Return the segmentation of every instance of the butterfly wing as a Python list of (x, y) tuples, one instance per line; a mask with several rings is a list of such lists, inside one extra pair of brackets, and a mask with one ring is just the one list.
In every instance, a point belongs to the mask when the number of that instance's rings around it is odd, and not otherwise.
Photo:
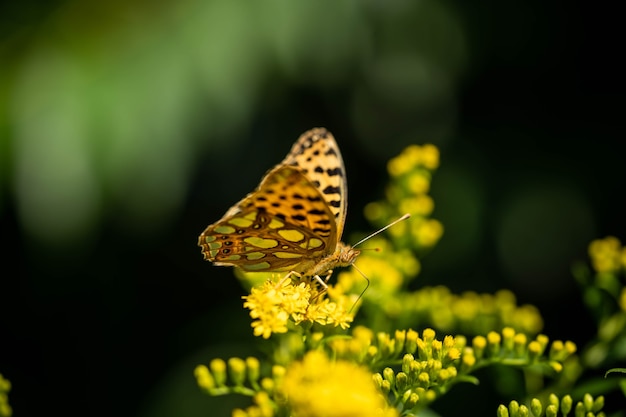
[(314, 128), (302, 134), (293, 146), (290, 152), (283, 161), (283, 165), (297, 166), (310, 181), (314, 185), (318, 188), (335, 220), (338, 239), (342, 237), (347, 211), (347, 182), (343, 160), (338, 146), (332, 134), (324, 128)]
[(292, 270), (298, 272), (305, 271), (322, 257), (331, 253), (335, 250), (338, 238), (335, 216), (320, 190), (299, 167), (280, 164), (266, 175), (257, 189), (234, 206), (217, 222), (209, 226), (200, 236), (198, 244), (202, 247), (204, 257), (218, 265), (227, 265), (239, 267), (246, 271), (279, 271)]

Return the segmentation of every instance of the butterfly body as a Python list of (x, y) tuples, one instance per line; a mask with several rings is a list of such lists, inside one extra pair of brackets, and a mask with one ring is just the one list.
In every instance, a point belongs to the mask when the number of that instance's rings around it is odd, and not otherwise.
[(206, 260), (212, 261), (216, 265), (238, 267), (245, 271), (273, 272), (286, 271), (305, 277), (330, 276), (334, 267), (351, 265), (361, 252), (340, 241), (344, 226), (347, 208), (347, 186), (343, 160), (333, 136), (326, 129), (316, 128), (302, 134), (283, 161), (272, 169), (268, 171), (257, 188), (228, 210), (220, 220), (206, 228), (199, 238), (198, 243)]

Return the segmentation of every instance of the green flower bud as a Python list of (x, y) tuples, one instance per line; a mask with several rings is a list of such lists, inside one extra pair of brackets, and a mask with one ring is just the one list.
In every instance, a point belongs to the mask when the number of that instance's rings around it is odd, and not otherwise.
[(260, 364), (258, 359), (254, 357), (247, 357), (246, 360), (247, 373), (248, 379), (250, 382), (254, 382), (258, 380), (260, 376)]
[(245, 361), (242, 359), (237, 357), (233, 357), (228, 360), (228, 366), (230, 378), (232, 382), (233, 382), (235, 386), (241, 386), (244, 384), (246, 376), (246, 368)]
[(514, 351), (516, 355), (520, 357), (524, 355), (526, 351), (527, 339), (526, 335), (522, 333), (517, 333), (513, 339), (514, 343)]
[(500, 404), (497, 410), (497, 417), (509, 417), (509, 412), (507, 408), (504, 405)]
[(260, 384), (261, 388), (271, 394), (272, 393), (274, 392), (276, 385), (273, 379), (266, 377), (265, 377), (261, 379)]
[(604, 406), (604, 396), (600, 395), (595, 399), (592, 408), (591, 412), (592, 411), (595, 413), (599, 412)]
[(383, 377), (385, 380), (390, 382), (390, 384), (394, 385), (395, 383), (395, 376), (394, 372), (392, 368), (391, 368), (388, 367), (383, 370)]
[(419, 395), (415, 393), (411, 393), (407, 400), (405, 402), (405, 409), (411, 409), (415, 407), (419, 401)]
[(491, 356), (496, 356), (499, 354), (501, 347), (501, 335), (493, 331), (492, 331), (488, 333), (487, 338), (488, 348), (490, 352)]
[(551, 393), (548, 398), (550, 404), (555, 406), (557, 408), (557, 412), (559, 408), (559, 398), (553, 393)]
[(411, 365), (414, 361), (414, 358), (412, 354), (406, 354), (403, 356), (402, 363), (402, 371), (408, 374), (409, 374), (411, 369)]
[(477, 336), (473, 338), (472, 342), (472, 346), (474, 353), (475, 359), (479, 359), (483, 358), (485, 349), (487, 345), (487, 339), (483, 336)]
[(536, 416), (541, 416), (542, 410), (543, 412), (543, 407), (541, 403), (537, 398), (533, 398), (531, 401), (530, 405), (530, 409), (532, 413)]
[(543, 349), (540, 343), (536, 341), (533, 341), (528, 344), (527, 349), (530, 363), (534, 363), (535, 362), (540, 358), (543, 351)]
[(431, 353), (433, 358), (439, 360), (443, 359), (442, 358), (442, 353), (443, 345), (441, 341), (437, 340), (433, 340), (431, 344)]
[(374, 373), (372, 376), (374, 382), (378, 388), (381, 388), (383, 380), (383, 378), (381, 374), (379, 373)]
[(207, 391), (215, 387), (215, 381), (208, 368), (204, 365), (199, 365), (195, 367), (194, 373), (199, 387)]
[(391, 390), (391, 385), (389, 381), (387, 380), (383, 380), (380, 388), (383, 393), (383, 394), (388, 395)]
[(520, 405), (519, 412), (519, 417), (528, 417), (529, 415), (529, 408), (524, 405)]
[(423, 372), (419, 374), (418, 379), (420, 386), (424, 387), (428, 387), (430, 383), (430, 376), (428, 373), (424, 372)]
[(586, 412), (585, 407), (581, 401), (579, 401), (576, 403), (575, 410), (575, 417), (585, 417)]
[(430, 328), (426, 328), (422, 333), (422, 337), (424, 341), (428, 343), (432, 342), (435, 338), (436, 334), (434, 330)]
[(561, 400), (561, 411), (564, 416), (568, 415), (572, 409), (573, 401), (570, 395), (565, 395)]
[(217, 386), (224, 386), (226, 379), (226, 363), (222, 359), (216, 358), (209, 363), (209, 367), (214, 378), (215, 382)]
[(404, 391), (407, 389), (408, 383), (408, 379), (409, 381), (407, 374), (403, 372), (400, 372), (396, 374), (396, 389), (400, 392)]
[(502, 344), (503, 348), (507, 351), (512, 351), (513, 349), (514, 344), (515, 330), (510, 327), (506, 327), (502, 329)]
[(418, 333), (415, 331), (411, 329), (410, 328), (407, 332), (406, 336), (405, 347), (406, 352), (413, 354), (417, 349), (417, 345), (416, 341), (418, 337)]
[(406, 341), (406, 330), (397, 330), (395, 331), (396, 351), (393, 353), (397, 354), (401, 352), (405, 345)]

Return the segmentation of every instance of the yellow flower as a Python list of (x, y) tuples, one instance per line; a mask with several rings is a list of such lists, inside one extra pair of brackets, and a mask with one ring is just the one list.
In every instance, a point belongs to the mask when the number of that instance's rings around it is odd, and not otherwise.
[(429, 144), (423, 146), (411, 145), (404, 149), (401, 154), (391, 159), (388, 163), (388, 171), (392, 177), (396, 177), (400, 176), (420, 166), (422, 166), (429, 170), (433, 170), (437, 168), (439, 164), (439, 150), (433, 145), (427, 145)]
[(10, 381), (6, 379), (0, 373), (0, 416), (5, 417), (10, 417), (12, 414), (12, 409), (8, 402), (8, 393), (11, 389), (11, 385)]
[(298, 324), (302, 321), (316, 322), (322, 325), (327, 325), (331, 324), (335, 326), (339, 326), (344, 329), (348, 328), (353, 319), (352, 315), (348, 313), (343, 303), (332, 302), (328, 299), (324, 299), (319, 303), (311, 304), (302, 317), (303, 318), (295, 323)]
[(617, 271), (623, 266), (623, 255), (621, 243), (617, 238), (610, 236), (605, 238), (592, 241), (588, 250), (594, 269), (598, 272), (612, 272)]
[(254, 404), (245, 410), (239, 409), (234, 409), (232, 415), (234, 417), (273, 417), (275, 413), (274, 412), (274, 405), (268, 394), (266, 392), (260, 391), (254, 395), (252, 399)]
[(443, 234), (443, 225), (439, 221), (432, 219), (428, 219), (420, 222), (413, 222), (413, 228), (412, 233), (416, 236), (417, 240), (417, 244), (421, 247), (429, 247), (434, 246)]
[[(286, 333), (290, 322), (297, 325), (303, 322), (316, 322), (322, 325), (328, 325), (339, 326), (344, 329), (348, 328), (353, 319), (353, 315), (348, 312), (350, 308), (356, 301), (350, 296), (344, 295), (342, 289), (330, 287), (326, 292), (321, 293), (306, 282), (295, 283), (288, 279), (276, 283), (272, 281), (266, 281), (261, 286), (252, 288), (250, 295), (244, 297), (244, 307), (250, 309), (250, 316), (254, 319), (251, 325), (255, 335), (268, 339), (272, 333)], [(326, 298), (327, 294), (331, 299)]]
[(252, 288), (250, 296), (244, 296), (244, 307), (250, 309), (250, 316), (255, 319), (252, 323), (255, 336), (261, 336), (267, 339), (273, 333), (283, 333), (287, 332), (287, 325), (290, 315), (296, 316), (305, 312), (310, 298), (310, 291), (303, 282), (295, 287), (289, 280), (285, 280), (277, 284), (271, 281), (267, 281), (260, 287)]
[(325, 417), (398, 416), (397, 411), (392, 408), (388, 408), (385, 400), (374, 383), (372, 374), (366, 369), (351, 362), (340, 360), (333, 362), (321, 351), (309, 351), (301, 361), (292, 363), (288, 368), (279, 390), (285, 398), (293, 416), (304, 417)]
[(417, 195), (408, 197), (401, 199), (398, 204), (399, 212), (406, 212), (418, 216), (425, 217), (431, 214), (434, 209), (434, 203), (433, 198), (427, 195), (421, 194)]
[(425, 174), (422, 170), (422, 172), (417, 172), (411, 173), (407, 179), (407, 188), (414, 194), (424, 194), (428, 192), (430, 188), (430, 176)]
[(438, 168), (439, 164), (439, 160), (440, 156), (438, 148), (431, 144), (427, 144), (422, 147), (421, 162), (424, 167), (431, 170)]

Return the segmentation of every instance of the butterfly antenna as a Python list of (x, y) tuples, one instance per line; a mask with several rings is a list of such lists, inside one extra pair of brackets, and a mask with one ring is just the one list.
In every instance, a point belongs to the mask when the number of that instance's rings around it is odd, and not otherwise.
[[(362, 239), (351, 247), (355, 247), (365, 241), (373, 237), (389, 228), (398, 223), (409, 218), (410, 214), (406, 212), (403, 216), (397, 219), (384, 227)], [(351, 266), (357, 270), (363, 277), (367, 282), (366, 287), (362, 290), (357, 299), (353, 305), (350, 309), (348, 313), (352, 311), (364, 294), (370, 285), (370, 281), (368, 277), (353, 263)], [(378, 251), (380, 249), (376, 248), (374, 250)]]
[(409, 218), (410, 214), (409, 213), (405, 213), (402, 217), (399, 218), (387, 225), (375, 232), (367, 236), (356, 243), (351, 247), (355, 247), (365, 241), (375, 236), (389, 228), (400, 222)]
[(362, 290), (357, 299), (352, 306), (348, 312), (349, 315), (359, 301), (363, 296), (366, 291), (369, 287), (370, 285), (370, 281), (369, 279), (356, 265), (352, 264), (352, 267), (356, 269), (364, 278), (367, 282), (367, 283), (366, 287)]

